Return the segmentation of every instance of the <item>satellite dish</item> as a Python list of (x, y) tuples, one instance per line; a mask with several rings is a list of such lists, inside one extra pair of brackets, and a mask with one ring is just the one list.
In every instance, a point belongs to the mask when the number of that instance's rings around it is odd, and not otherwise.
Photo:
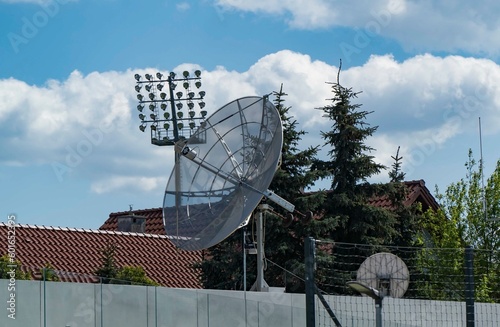
[(409, 285), (409, 271), (404, 261), (394, 254), (381, 252), (373, 255), (367, 258), (360, 266), (357, 272), (357, 281), (372, 288), (383, 292), (388, 296), (396, 298), (401, 298), (407, 290)]
[(293, 212), (294, 206), (267, 190), (276, 171), (281, 154), (283, 134), (280, 116), (273, 104), (265, 97), (250, 96), (237, 99), (223, 106), (202, 123), (197, 130), (189, 139), (179, 141), (175, 147), (177, 159), (166, 188), (163, 206), (163, 216), (166, 233), (175, 245), (186, 250), (199, 250), (213, 246), (227, 237), (239, 227), (247, 223), (252, 212), (264, 196)]

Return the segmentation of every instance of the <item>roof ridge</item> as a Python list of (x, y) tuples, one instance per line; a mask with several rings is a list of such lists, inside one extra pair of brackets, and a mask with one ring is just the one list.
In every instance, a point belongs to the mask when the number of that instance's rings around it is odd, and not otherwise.
[(160, 210), (163, 210), (163, 207), (156, 207), (152, 208), (136, 209), (125, 211), (110, 212), (109, 216), (124, 215), (128, 214), (132, 214), (140, 212), (148, 212)]
[(425, 181), (422, 179), (418, 179), (416, 180), (412, 180), (404, 181), (404, 183), (411, 184), (419, 184), (423, 186), (425, 186)]
[[(170, 239), (171, 237), (167, 235), (144, 233), (129, 232), (115, 231), (110, 230), (92, 229), (78, 228), (70, 227), (48, 226), (40, 225), (18, 224), (13, 225), (17, 228), (28, 228), (33, 229), (52, 230), (56, 230), (70, 232), (74, 232), (91, 233), (98, 234), (121, 235), (135, 236), (142, 237), (163, 238)], [(7, 227), (12, 225), (2, 222), (0, 222), (0, 227)]]

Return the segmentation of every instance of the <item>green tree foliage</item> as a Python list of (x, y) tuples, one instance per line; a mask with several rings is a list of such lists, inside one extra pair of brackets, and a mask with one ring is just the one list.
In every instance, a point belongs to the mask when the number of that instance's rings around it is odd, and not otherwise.
[[(405, 174), (402, 170), (401, 168), (402, 162), (403, 157), (400, 157), (399, 154), (400, 147), (399, 146), (397, 151), (396, 156), (390, 157), (395, 161), (393, 162), (391, 171), (389, 173), (390, 182), (393, 183), (400, 183), (404, 182)], [(402, 197), (398, 200), (404, 200), (405, 198), (406, 197)]]
[(420, 270), (418, 270), (417, 265), (420, 250), (416, 247), (418, 240), (416, 236), (420, 229), (419, 222), (422, 215), (421, 205), (417, 202), (410, 205), (407, 202), (409, 191), (404, 181), (405, 177), (405, 173), (401, 170), (402, 159), (399, 155), (399, 146), (396, 155), (391, 157), (394, 161), (391, 169), (389, 173), (390, 182), (384, 185), (384, 193), (391, 203), (391, 213), (395, 215), (397, 222), (395, 225), (396, 234), (391, 245), (396, 245), (391, 252), (401, 258), (406, 264), (410, 271), (412, 278), (410, 282), (413, 284), (405, 294), (410, 297), (418, 295), (414, 291), (417, 287), (415, 285), (420, 282)]
[(422, 250), (418, 252), (416, 267), (418, 271), (412, 273), (413, 279), (418, 281), (418, 287), (415, 287), (418, 297), (437, 300), (463, 300), (464, 292), (464, 253), (463, 249), (464, 245), (453, 217), (448, 216), (442, 206), (437, 211), (427, 210), (420, 221), (421, 229), (417, 235), (417, 246), (421, 246)]
[[(266, 281), (273, 286), (285, 286), (288, 292), (303, 291), (304, 285), (301, 279), (304, 275), (304, 238), (310, 236), (317, 238), (327, 238), (333, 219), (317, 219), (323, 217), (321, 210), (325, 196), (325, 192), (304, 192), (318, 180), (322, 172), (310, 169), (317, 155), (318, 146), (308, 148), (304, 150), (298, 150), (299, 143), (305, 132), (298, 129), (297, 122), (290, 114), (290, 107), (285, 106), (285, 99), (287, 95), (281, 86), (279, 92), (275, 92), (275, 105), (280, 114), (283, 125), (283, 136), (282, 161), (269, 188), (277, 194), (295, 205), (296, 212), (294, 221), (288, 223), (284, 218), (288, 214), (284, 209), (272, 204), (277, 215), (271, 215), (266, 219), (265, 226), (266, 233), (265, 238), (266, 249), (265, 256), (269, 259), (266, 272)], [(319, 260), (330, 261), (331, 257), (327, 256), (323, 250), (317, 252)], [(313, 212), (316, 219), (307, 222), (304, 213)]]
[(401, 169), (402, 157), (399, 156), (399, 146), (396, 155), (391, 157), (394, 161), (392, 168), (389, 173), (390, 182), (386, 184), (383, 193), (389, 198), (392, 207), (391, 211), (395, 216), (397, 221), (395, 225), (396, 233), (393, 239), (392, 245), (409, 247), (416, 245), (417, 241), (416, 235), (420, 230), (419, 221), (422, 214), (422, 209), (420, 204), (414, 203), (410, 205), (406, 203), (409, 191), (408, 188), (404, 182), (405, 174)]
[(113, 243), (108, 243), (101, 251), (102, 256), (101, 259), (102, 261), (100, 267), (95, 272), (96, 275), (102, 278), (102, 283), (107, 284), (109, 283), (114, 284), (149, 285), (155, 286), (159, 284), (147, 276), (145, 270), (139, 266), (127, 266), (119, 267), (116, 262), (115, 258), (117, 246)]
[(110, 280), (116, 277), (118, 270), (115, 259), (116, 245), (112, 243), (108, 243), (101, 251), (101, 255), (102, 255), (101, 259), (102, 261), (101, 265), (95, 272), (96, 275), (102, 278), (103, 283), (110, 283)]
[[(0, 257), (0, 279), (9, 279), (13, 277), (17, 280), (27, 280), (31, 279), (30, 273), (21, 271), (22, 264), (19, 260), (15, 259), (12, 263), (8, 254), (4, 254), (4, 255)], [(14, 268), (14, 276), (10, 275)], [(11, 267), (15, 264), (15, 268)]]
[(145, 271), (142, 267), (138, 266), (124, 266), (117, 271), (116, 277), (112, 282), (118, 284), (141, 285), (145, 285), (158, 286), (160, 285), (154, 281), (147, 276)]
[[(427, 232), (420, 237), (421, 243), (438, 248), (463, 248), (468, 245), (474, 247), (474, 265), (476, 280), (476, 296), (479, 301), (489, 301), (500, 298), (500, 292), (496, 291), (500, 282), (498, 274), (500, 267), (500, 258), (497, 250), (500, 245), (500, 239), (497, 234), (500, 227), (499, 215), (500, 211), (500, 159), (496, 164), (496, 168), (483, 187), (483, 167), (475, 161), (472, 151), (470, 149), (468, 159), (465, 165), (466, 169), (466, 177), (448, 186), (444, 194), (436, 190), (436, 197), (441, 207), (438, 212), (427, 212), (422, 226)], [(455, 273), (462, 277), (463, 271), (463, 257), (451, 258), (447, 255), (433, 257), (438, 267), (452, 267), (445, 271), (441, 271), (439, 275), (446, 275), (450, 276)], [(453, 265), (442, 263), (455, 260)]]
[(57, 274), (56, 271), (56, 270), (50, 263), (46, 263), (39, 271), (40, 274), (45, 281), (60, 281), (60, 279)]
[(369, 205), (368, 200), (382, 192), (384, 188), (380, 185), (368, 183), (368, 179), (382, 171), (386, 167), (375, 162), (374, 157), (369, 153), (375, 150), (365, 144), (366, 139), (376, 131), (378, 127), (370, 127), (365, 120), (371, 112), (360, 110), (361, 105), (352, 103), (359, 95), (351, 89), (341, 85), (339, 80), (340, 68), (336, 83), (332, 83), (333, 97), (330, 104), (322, 108), (325, 114), (333, 123), (331, 130), (321, 133), (326, 145), (331, 149), (327, 152), (331, 160), (316, 162), (315, 167), (326, 177), (332, 177), (331, 192), (327, 192), (327, 198), (325, 202), (325, 214), (337, 220), (331, 235), (332, 239), (338, 242), (345, 242), (369, 244), (391, 244), (397, 232), (395, 228), (396, 222), (395, 215), (385, 209)]
[[(353, 243), (375, 245), (371, 247), (361, 247), (349, 252), (344, 252), (340, 248), (333, 256), (333, 263), (326, 264), (330, 271), (349, 271), (354, 267), (359, 267), (366, 256), (385, 250), (381, 245), (392, 244), (398, 234), (396, 214), (390, 210), (372, 205), (369, 201), (376, 197), (386, 196), (387, 185), (368, 183), (370, 178), (382, 172), (386, 167), (375, 162), (371, 152), (376, 150), (365, 144), (366, 139), (371, 136), (377, 129), (366, 122), (367, 116), (372, 113), (361, 109), (361, 104), (354, 103), (359, 93), (341, 85), (340, 80), (340, 66), (336, 83), (331, 83), (333, 96), (330, 100), (331, 104), (327, 105), (322, 108), (325, 115), (332, 123), (331, 130), (320, 132), (325, 142), (324, 146), (328, 148), (329, 160), (317, 160), (312, 168), (319, 170), (322, 178), (332, 178), (331, 189), (327, 192), (323, 207), (323, 215), (329, 222), (329, 238), (336, 242)], [(345, 283), (353, 278), (349, 275), (342, 275), (337, 278), (334, 283), (323, 285), (319, 284), (321, 288), (331, 294), (345, 294)], [(350, 257), (348, 261), (337, 260), (336, 257)]]
[(483, 191), (483, 170), (482, 165), (478, 165), (474, 159), (472, 151), (470, 149), (468, 159), (465, 165), (466, 169), (466, 177), (455, 183), (450, 184), (443, 195), (437, 191), (437, 198), (446, 215), (453, 221), (459, 232), (464, 245), (469, 245), (476, 249), (484, 250), (495, 249), (500, 246), (499, 238), (495, 234), (500, 226), (500, 221), (495, 219), (500, 212), (500, 159), (494, 172), (488, 179)]
[[(300, 214), (295, 215), (295, 220), (284, 224), (284, 218), (287, 213), (276, 204), (270, 203), (276, 214), (266, 214), (265, 221), (265, 255), (268, 260), (264, 279), (272, 286), (285, 286), (288, 291), (297, 291), (303, 288), (303, 283), (293, 275), (303, 276), (304, 249), (303, 244), (304, 235), (318, 236), (322, 233), (326, 236), (328, 228), (328, 222), (314, 220), (307, 224), (303, 224), (305, 217)], [(317, 147), (310, 147), (302, 151), (297, 148), (301, 137), (306, 133), (297, 129), (297, 123), (289, 113), (290, 108), (284, 105), (286, 94), (281, 87), (279, 91), (274, 93), (275, 99), (274, 103), (281, 116), (283, 127), (283, 145), (281, 157), (281, 163), (276, 172), (270, 187), (275, 193), (293, 204), (299, 212), (304, 213), (308, 211), (319, 211), (325, 196), (323, 192), (304, 193), (318, 178), (320, 171), (311, 171), (310, 168), (317, 153)], [(206, 251), (204, 260), (197, 266), (201, 271), (202, 284), (206, 288), (229, 289), (242, 289), (243, 272), (242, 231), (238, 230), (224, 241)], [(247, 255), (247, 290), (251, 287), (256, 278), (256, 258), (252, 255)], [(248, 231), (250, 240), (255, 240), (255, 228), (253, 221), (248, 227)]]
[[(203, 258), (200, 263), (196, 263), (194, 267), (200, 271), (200, 275), (201, 283), (205, 289), (243, 290), (243, 255), (241, 246), (243, 237), (241, 230), (237, 230), (231, 235), (223, 241), (216, 245), (208, 249), (203, 251)], [(255, 256), (247, 256), (247, 281), (252, 281), (256, 279), (255, 270)], [(251, 288), (247, 284), (247, 289)]]
[[(298, 130), (297, 122), (290, 114), (291, 107), (284, 106), (286, 95), (281, 85), (280, 91), (274, 93), (275, 98), (274, 103), (280, 115), (283, 126), (283, 145), (281, 155), (281, 164), (278, 168), (271, 184), (269, 188), (282, 197), (291, 202), (300, 210), (310, 210), (314, 211), (319, 209), (321, 204), (323, 195), (321, 192), (307, 194), (303, 192), (310, 187), (317, 181), (320, 176), (320, 171), (312, 171), (310, 168), (317, 155), (318, 147), (310, 147), (304, 150), (298, 148), (301, 137), (306, 133), (302, 130)], [(284, 212), (282, 208), (276, 208), (278, 212)]]

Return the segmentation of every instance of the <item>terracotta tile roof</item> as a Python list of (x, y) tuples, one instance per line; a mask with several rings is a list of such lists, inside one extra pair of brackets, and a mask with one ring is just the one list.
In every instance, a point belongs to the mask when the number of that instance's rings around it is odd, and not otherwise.
[[(105, 223), (100, 228), (100, 230), (105, 230), (116, 231), (118, 227), (118, 217), (133, 214), (138, 216), (142, 216), (146, 218), (145, 231), (147, 233), (165, 235), (165, 229), (164, 231), (162, 208), (154, 208), (150, 209), (146, 209), (111, 213)], [(404, 182), (408, 189), (408, 194), (404, 205), (410, 205), (416, 202), (420, 202), (424, 211), (429, 208), (437, 210), (439, 206), (435, 199), (425, 185), (424, 180), (414, 180)], [(392, 206), (387, 196), (382, 196), (373, 198), (368, 202), (374, 206), (389, 208)], [(314, 219), (319, 218), (316, 214)]]
[[(16, 258), (22, 262), (24, 270), (35, 272), (35, 278), (40, 278), (39, 271), (46, 263), (50, 263), (58, 272), (58, 276), (62, 281), (85, 282), (98, 282), (94, 274), (101, 262), (101, 250), (106, 244), (111, 243), (117, 245), (115, 259), (118, 266), (130, 265), (143, 267), (147, 276), (163, 286), (178, 288), (201, 288), (197, 272), (191, 268), (192, 263), (201, 261), (201, 251), (184, 251), (176, 249), (166, 236), (154, 234), (117, 232), (113, 231), (65, 228), (25, 225), (16, 225), (15, 232), (15, 241)], [(0, 223), (0, 238), (6, 240), (8, 228), (6, 223)], [(7, 252), (7, 242), (1, 242), (0, 255)]]
[(137, 216), (141, 216), (146, 218), (145, 233), (165, 235), (165, 231), (163, 221), (163, 217), (162, 208), (153, 208), (151, 209), (146, 209), (120, 212), (110, 213), (109, 218), (105, 222), (99, 229), (101, 230), (116, 231), (118, 230), (118, 217), (133, 214)]
[[(405, 199), (404, 204), (408, 206), (413, 204), (417, 202), (422, 204), (423, 211), (425, 211), (430, 208), (430, 209), (437, 210), (439, 206), (435, 199), (425, 185), (425, 182), (422, 180), (414, 180), (410, 181), (405, 181), (404, 184), (406, 185), (408, 192), (406, 200)], [(382, 207), (390, 209), (392, 206), (391, 202), (387, 196), (381, 196), (370, 199), (369, 203), (374, 206), (378, 207)]]

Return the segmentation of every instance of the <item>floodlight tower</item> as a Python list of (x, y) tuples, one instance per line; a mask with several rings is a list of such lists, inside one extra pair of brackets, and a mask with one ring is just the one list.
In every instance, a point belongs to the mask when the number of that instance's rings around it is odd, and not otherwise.
[[(166, 78), (160, 71), (154, 76), (150, 74), (145, 74), (143, 78), (140, 74), (135, 74), (136, 84), (135, 88), (139, 102), (137, 108), (140, 113), (139, 117), (141, 121), (140, 130), (144, 132), (148, 124), (150, 124), (151, 136), (151, 143), (158, 146), (170, 146), (175, 145), (178, 141), (187, 139), (195, 132), (197, 127), (205, 120), (208, 112), (204, 109), (205, 103), (203, 100), (205, 95), (205, 91), (199, 91), (195, 93), (192, 88), (192, 83), (198, 90), (201, 86), (201, 71), (197, 69), (192, 77), (188, 71), (183, 72), (182, 77), (178, 78), (174, 72), (170, 72)], [(175, 93), (178, 84), (181, 84), (183, 91), (178, 89)], [(198, 108), (194, 108), (197, 101)], [(167, 110), (169, 105), (171, 111)]]
[[(192, 81), (197, 90), (201, 88), (201, 70), (195, 70), (193, 78), (187, 70), (183, 72), (182, 77), (178, 78), (174, 72), (170, 72), (166, 78), (158, 71), (155, 76), (146, 73), (143, 80), (141, 75), (135, 73), (136, 84), (135, 88), (139, 102), (137, 106), (141, 123), (139, 129), (144, 132), (148, 123), (150, 124), (151, 136), (151, 143), (158, 146), (176, 146), (174, 153), (176, 182), (180, 189), (180, 168), (177, 164), (180, 156), (178, 149), (182, 149), (182, 144), (194, 134), (197, 128), (206, 118), (208, 112), (204, 109), (205, 103), (203, 100), (205, 95), (205, 91), (200, 91), (196, 94), (192, 89)], [(198, 142), (192, 141), (195, 143), (204, 143), (203, 134), (200, 133)], [(173, 94), (180, 82), (184, 91), (179, 90)], [(181, 198), (178, 194), (176, 197), (176, 204), (180, 205)], [(199, 109), (195, 109), (195, 101), (197, 101)], [(150, 112), (148, 117), (146, 105)], [(184, 104), (186, 104), (187, 110), (185, 113)], [(144, 87), (146, 95), (142, 93)], [(170, 105), (170, 112), (167, 110)]]

